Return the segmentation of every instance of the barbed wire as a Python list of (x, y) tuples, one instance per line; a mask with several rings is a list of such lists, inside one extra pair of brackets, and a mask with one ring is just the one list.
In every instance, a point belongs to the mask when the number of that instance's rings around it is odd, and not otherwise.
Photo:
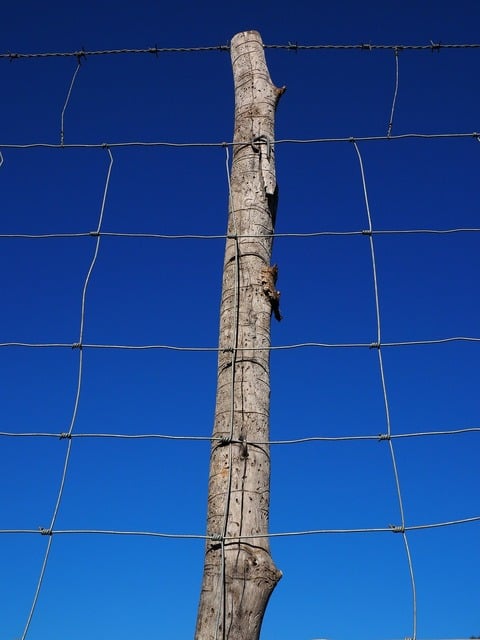
[(339, 50), (388, 51), (396, 50), (401, 51), (405, 50), (416, 51), (431, 51), (436, 52), (445, 49), (480, 49), (480, 44), (475, 43), (469, 44), (464, 43), (452, 44), (435, 43), (431, 41), (429, 44), (376, 44), (370, 43), (348, 44), (327, 44), (305, 45), (294, 43), (275, 45), (264, 45), (264, 49), (283, 49), (296, 51), (299, 50)]
[[(143, 48), (126, 48), (91, 50), (81, 49), (73, 51), (53, 52), (32, 52), (28, 53), (12, 52), (0, 53), (0, 59), (12, 61), (30, 59), (61, 58), (67, 57), (76, 58), (79, 62), (89, 57), (117, 55), (152, 55), (157, 56), (161, 54), (182, 53), (230, 52), (230, 43), (225, 44), (190, 47), (162, 47), (154, 46)], [(379, 44), (369, 43), (347, 44), (300, 44), (296, 42), (289, 42), (285, 44), (263, 44), (264, 49), (269, 50), (308, 51), (342, 50), (381, 51), (425, 51), (438, 52), (442, 50), (474, 50), (480, 48), (480, 43), (444, 43), (431, 41), (427, 44)]]

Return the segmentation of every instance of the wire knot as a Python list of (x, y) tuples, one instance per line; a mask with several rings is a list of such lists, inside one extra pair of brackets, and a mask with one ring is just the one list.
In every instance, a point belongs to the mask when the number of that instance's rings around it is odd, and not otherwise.
[(82, 347), (82, 343), (73, 343), (71, 347), (73, 351), (73, 349), (80, 349), (81, 351)]
[(371, 236), (373, 235), (373, 233), (371, 229), (366, 229), (368, 230), (363, 230), (361, 231), (362, 235)]
[(97, 231), (91, 231), (89, 232), (89, 236), (97, 237), (101, 234), (100, 233), (97, 229)]
[(39, 531), (41, 535), (46, 535), (51, 536), (53, 533), (52, 529), (49, 528), (39, 527)]
[(298, 42), (292, 43), (293, 42), (288, 42), (288, 47), (286, 47), (290, 50), (294, 50), (297, 54), (298, 52)]
[(360, 46), (362, 50), (365, 50), (372, 51), (372, 45), (369, 43), (362, 43)]
[(222, 542), (224, 541), (224, 537), (223, 534), (219, 533), (215, 533), (217, 534), (212, 534), (210, 537), (213, 542)]
[(82, 46), (82, 50), (75, 53), (75, 57), (77, 58), (77, 64), (80, 66), (82, 62), (82, 60), (86, 60), (85, 48), (83, 47)]
[(381, 346), (379, 342), (373, 342), (369, 344), (369, 349), (380, 349), (380, 345)]
[(390, 524), (389, 526), (390, 530), (394, 533), (405, 533), (405, 527), (402, 525), (398, 525), (400, 526)]
[(391, 436), (388, 434), (379, 434), (378, 439), (379, 441), (390, 440), (391, 440)]
[(59, 438), (60, 440), (65, 439), (70, 439), (72, 438), (72, 434), (67, 432), (63, 432), (59, 434)]
[(226, 446), (230, 444), (231, 444), (232, 440), (230, 436), (221, 436), (219, 442), (220, 446)]

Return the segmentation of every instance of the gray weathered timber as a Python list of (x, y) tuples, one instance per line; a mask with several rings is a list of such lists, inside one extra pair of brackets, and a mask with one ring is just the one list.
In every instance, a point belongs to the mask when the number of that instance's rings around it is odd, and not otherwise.
[(207, 534), (212, 537), (207, 543), (195, 640), (257, 640), (268, 600), (281, 575), (271, 559), (268, 537), (264, 537), (268, 532), (270, 467), (269, 446), (262, 444), (269, 440), (270, 379), (269, 368), (270, 326), (274, 299), (276, 303), (275, 315), (279, 318), (277, 292), (272, 290), (272, 277), (266, 278), (270, 266), (277, 194), (274, 160), (274, 116), (277, 103), (284, 90), (273, 85), (267, 68), (260, 34), (255, 31), (238, 33), (230, 42), (235, 88), (235, 124), (228, 226), (220, 316), (219, 355), (214, 437), (211, 453), (208, 495)]

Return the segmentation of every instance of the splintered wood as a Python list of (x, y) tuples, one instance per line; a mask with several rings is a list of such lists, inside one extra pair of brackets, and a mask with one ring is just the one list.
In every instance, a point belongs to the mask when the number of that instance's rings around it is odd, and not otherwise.
[(270, 302), (272, 312), (277, 321), (283, 320), (280, 311), (280, 297), (281, 293), (276, 288), (276, 283), (278, 276), (278, 267), (276, 264), (269, 267), (263, 268), (261, 272), (261, 281), (263, 293), (266, 295)]

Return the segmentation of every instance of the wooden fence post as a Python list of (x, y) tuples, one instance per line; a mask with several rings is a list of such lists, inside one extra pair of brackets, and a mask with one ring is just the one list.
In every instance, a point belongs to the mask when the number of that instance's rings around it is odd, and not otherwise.
[(279, 293), (276, 289), (277, 266), (270, 266), (277, 198), (277, 190), (274, 161), (274, 116), (277, 103), (284, 90), (273, 86), (266, 64), (262, 40), (258, 31), (246, 31), (236, 35), (230, 44), (235, 88), (235, 123), (229, 206), (228, 233), (226, 245), (221, 305), (217, 393), (208, 493), (207, 536), (204, 571), (195, 638), (199, 640), (257, 640), (268, 600), (281, 575), (271, 559), (268, 536), (270, 466), (269, 445), (269, 415), (270, 393), (269, 358), (271, 315), (280, 320)]

